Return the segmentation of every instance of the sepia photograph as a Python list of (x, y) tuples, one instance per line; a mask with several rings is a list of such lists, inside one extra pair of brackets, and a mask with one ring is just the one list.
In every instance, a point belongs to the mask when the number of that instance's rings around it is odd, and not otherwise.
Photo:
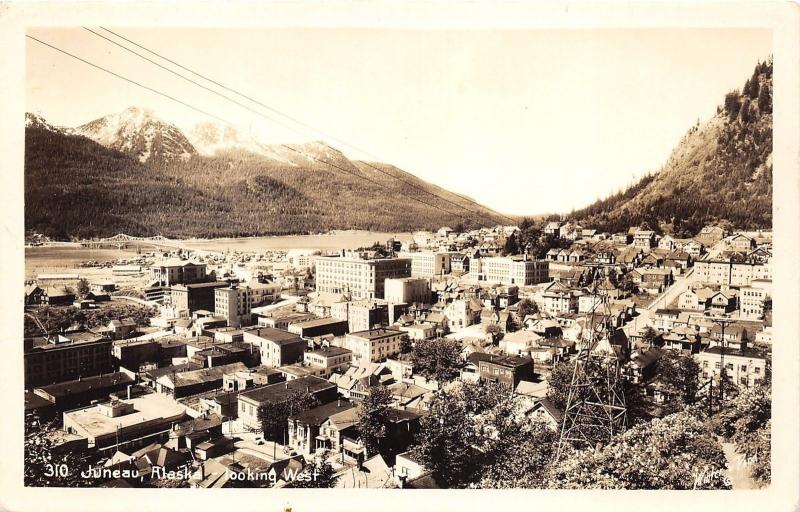
[[(773, 371), (773, 345), (798, 345), (780, 301), (796, 292), (796, 273), (785, 273), (776, 256), (786, 241), (773, 225), (782, 211), (772, 176), (786, 172), (796, 188), (797, 168), (779, 168), (776, 121), (797, 104), (775, 102), (780, 66), (775, 30), (767, 26), (392, 26), (352, 24), (302, 26), (112, 23), (87, 15), (84, 22), (27, 24), (19, 30), (21, 115), (4, 120), (23, 132), (18, 205), (25, 273), (8, 286), (9, 297), (24, 287), (24, 304), (6, 300), (24, 341), (7, 366), (16, 368), (12, 422), (23, 423), (13, 456), (23, 469), (18, 484), (26, 488), (201, 489), (185, 493), (202, 500), (205, 489), (256, 489), (300, 495), (302, 489), (382, 490), (384, 496), (421, 496), (406, 490), (686, 490), (768, 493), (773, 481), (774, 381), (795, 385), (798, 376)], [(267, 509), (292, 510), (284, 499), (266, 502)]]

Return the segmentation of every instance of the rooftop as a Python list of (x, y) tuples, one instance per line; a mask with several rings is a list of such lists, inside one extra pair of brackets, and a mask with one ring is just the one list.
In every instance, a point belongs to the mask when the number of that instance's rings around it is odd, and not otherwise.
[(355, 407), (354, 404), (346, 400), (337, 400), (303, 412), (297, 415), (290, 417), (290, 419), (294, 419), (306, 425), (320, 425), (330, 417), (335, 414)]
[(295, 391), (306, 391), (312, 393), (332, 388), (335, 389), (335, 385), (323, 379), (312, 376), (305, 376), (290, 381), (269, 385), (240, 394), (240, 399), (246, 399), (259, 404), (270, 402), (275, 403), (285, 400), (289, 395)]
[(327, 346), (314, 350), (308, 353), (329, 357), (338, 356), (352, 353), (350, 350), (343, 348), (332, 346)]
[(350, 333), (349, 336), (357, 337), (370, 340), (380, 339), (386, 337), (400, 335), (405, 334), (401, 331), (392, 329), (382, 328), (378, 328)]
[(260, 327), (252, 329), (246, 329), (244, 332), (245, 336), (249, 335), (258, 337), (265, 340), (270, 341), (276, 344), (280, 345), (298, 342), (303, 342), (301, 338), (297, 335), (281, 329), (266, 327)]
[(87, 437), (95, 437), (114, 433), (118, 427), (122, 429), (161, 419), (165, 422), (182, 420), (185, 415), (185, 409), (169, 396), (157, 393), (153, 393), (129, 400), (123, 402), (133, 405), (133, 412), (115, 417), (110, 417), (100, 411), (100, 407), (97, 405), (64, 413), (65, 419), (69, 419), (78, 430), (78, 434)]
[(93, 390), (116, 387), (118, 385), (132, 384), (136, 381), (127, 374), (122, 372), (113, 372), (115, 373), (104, 374), (43, 386), (35, 388), (57, 398), (65, 396), (78, 394)]

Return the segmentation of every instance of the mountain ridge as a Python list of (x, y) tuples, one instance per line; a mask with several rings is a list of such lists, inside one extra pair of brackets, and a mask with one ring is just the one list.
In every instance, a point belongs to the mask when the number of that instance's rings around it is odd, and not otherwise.
[(630, 226), (641, 225), (678, 236), (692, 236), (707, 224), (722, 224), (741, 229), (772, 228), (772, 59), (757, 65), (741, 90), (730, 91), (711, 118), (690, 128), (675, 147), (660, 171), (645, 176), (625, 190), (602, 199), (567, 215), (567, 219), (604, 231), (615, 232), (624, 231)]
[[(122, 123), (119, 114), (102, 117), (73, 129), (56, 128), (40, 116), (26, 115), (25, 179), (26, 229), (58, 239), (108, 236), (120, 232), (141, 236), (202, 237), (277, 235), (352, 229), (383, 231), (408, 231), (418, 229), (437, 229), (443, 225), (495, 225), (501, 221), (501, 215), (387, 164), (365, 163), (348, 159), (342, 152), (321, 141), (294, 145), (261, 145), (259, 153), (236, 146), (240, 139), (229, 133), (229, 148), (217, 144), (211, 156), (197, 150), (183, 134), (173, 133), (174, 125), (168, 126), (150, 113), (128, 109)], [(402, 173), (403, 181), (391, 178), (369, 167), (379, 165), (398, 175)], [(206, 141), (213, 145), (219, 141), (219, 133)]]

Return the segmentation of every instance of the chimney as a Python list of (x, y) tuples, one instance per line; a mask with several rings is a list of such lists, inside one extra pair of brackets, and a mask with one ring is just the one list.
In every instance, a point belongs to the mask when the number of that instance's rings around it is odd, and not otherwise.
[(127, 400), (130, 400), (131, 398), (131, 387), (133, 387), (129, 384), (128, 386), (127, 384)]
[(340, 398), (337, 402), (337, 407), (341, 407), (341, 400)]

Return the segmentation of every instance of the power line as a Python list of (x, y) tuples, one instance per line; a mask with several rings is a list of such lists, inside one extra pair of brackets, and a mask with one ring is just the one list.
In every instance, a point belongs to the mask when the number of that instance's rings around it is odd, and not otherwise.
[[(302, 121), (221, 83), (210, 78), (179, 63), (122, 35), (104, 27), (99, 27), (103, 30), (200, 78), (221, 88), (237, 95), (307, 129), (323, 135), (341, 144), (378, 160), (379, 158), (360, 148), (307, 124)], [(134, 54), (147, 61), (213, 93), (218, 95), (246, 109), (251, 112), (277, 123), (297, 133), (300, 131), (252, 109), (233, 99), (227, 97), (175, 72), (128, 48), (85, 27), (84, 29)], [(362, 160), (361, 162), (372, 169), (455, 206), (477, 215), (490, 218), (495, 217), (503, 218), (515, 223), (514, 218), (498, 213), (493, 215), (483, 212), (472, 210), (462, 205), (423, 188), (412, 182), (402, 178)], [(485, 209), (484, 206), (458, 193), (450, 192), (464, 200)], [(334, 150), (330, 145), (322, 143), (328, 148)]]
[[(230, 125), (234, 124), (227, 120), (207, 112), (181, 100), (112, 71), (104, 67), (100, 66), (32, 36), (26, 34), (27, 37), (61, 53), (66, 55), (102, 71), (149, 91), (176, 102), (198, 112)], [(356, 173), (330, 162), (323, 160), (311, 155), (298, 150), (286, 144), (278, 144), (280, 146), (318, 162), (327, 165), (365, 181), (368, 181), (390, 192), (395, 192), (381, 183), (370, 178)], [(459, 216), (459, 214), (427, 202), (413, 196), (407, 196), (411, 199), (420, 203), (454, 216)]]

